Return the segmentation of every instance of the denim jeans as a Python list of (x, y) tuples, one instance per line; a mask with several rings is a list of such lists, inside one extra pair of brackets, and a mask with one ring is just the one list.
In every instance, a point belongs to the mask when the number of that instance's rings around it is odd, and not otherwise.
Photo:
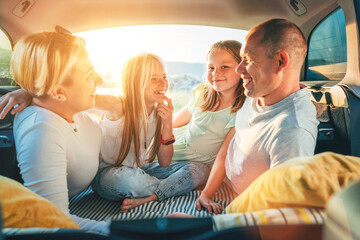
[(170, 197), (184, 194), (191, 191), (196, 187), (206, 182), (209, 175), (210, 170), (204, 163), (181, 161), (179, 162), (174, 162), (166, 167), (162, 167), (157, 163), (151, 163), (140, 168), (133, 168), (124, 166), (116, 167), (102, 163), (96, 176), (92, 184), (93, 190), (105, 199), (114, 200), (120, 200), (126, 198), (138, 198), (150, 196), (154, 193), (157, 195), (159, 201)]

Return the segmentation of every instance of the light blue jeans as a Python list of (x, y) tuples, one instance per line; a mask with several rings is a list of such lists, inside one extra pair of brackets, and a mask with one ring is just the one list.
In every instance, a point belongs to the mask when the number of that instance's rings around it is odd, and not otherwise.
[(210, 172), (210, 170), (205, 164), (194, 162), (181, 161), (179, 162), (174, 162), (166, 167), (162, 167), (157, 163), (151, 163), (140, 168), (132, 168), (124, 166), (116, 167), (108, 164), (102, 163), (95, 178), (94, 179), (92, 185), (93, 190), (105, 199), (114, 200), (121, 200), (125, 198), (138, 198), (150, 196), (154, 193), (157, 195), (159, 201), (170, 197), (184, 194), (191, 191), (196, 187), (206, 182)]

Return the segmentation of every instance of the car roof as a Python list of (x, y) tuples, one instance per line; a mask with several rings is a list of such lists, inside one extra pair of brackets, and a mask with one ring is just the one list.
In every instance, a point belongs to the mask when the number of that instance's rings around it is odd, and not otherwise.
[[(0, 0), (0, 17), (1, 25), (14, 41), (26, 33), (44, 31), (53, 31), (55, 25), (61, 25), (73, 32), (77, 32), (94, 29), (123, 26), (155, 24), (182, 24), (201, 25), (232, 28), (247, 30), (259, 23), (272, 18), (285, 18), (294, 22), (305, 32), (313, 26), (330, 12), (338, 7), (337, 0), (297, 0), (305, 6), (305, 13), (300, 16), (296, 14), (291, 7), (293, 0), (178, 0), (131, 0), (75, 0), (34, 0), (28, 1)], [(31, 6), (23, 17), (16, 16), (16, 7), (25, 7), (24, 2), (31, 2)]]

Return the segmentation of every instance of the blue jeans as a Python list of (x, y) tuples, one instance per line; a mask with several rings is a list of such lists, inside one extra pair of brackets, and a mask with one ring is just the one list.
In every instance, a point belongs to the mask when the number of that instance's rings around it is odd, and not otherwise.
[(132, 168), (124, 166), (116, 167), (102, 163), (102, 168), (101, 166), (92, 184), (92, 189), (105, 199), (114, 200), (121, 200), (125, 198), (138, 198), (150, 196), (154, 193), (157, 195), (159, 201), (170, 197), (184, 194), (191, 191), (196, 187), (206, 182), (209, 175), (210, 170), (204, 163), (181, 161), (172, 163), (166, 167), (162, 167), (157, 163), (151, 163), (140, 168)]

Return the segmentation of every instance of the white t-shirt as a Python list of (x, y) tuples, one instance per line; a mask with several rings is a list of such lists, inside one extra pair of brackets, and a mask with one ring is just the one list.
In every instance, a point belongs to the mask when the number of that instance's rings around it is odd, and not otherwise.
[[(14, 134), (20, 171), (26, 187), (55, 204), (65, 213), (69, 215), (69, 197), (79, 193), (87, 188), (91, 183), (97, 172), (99, 164), (99, 157), (101, 138), (101, 131), (97, 122), (84, 112), (77, 113), (73, 117), (74, 123), (70, 124), (64, 119), (55, 113), (47, 109), (35, 106), (31, 106), (16, 115), (14, 122)], [(87, 230), (96, 230), (98, 222), (73, 216), (71, 216), (81, 227)], [(73, 131), (76, 127), (77, 132)]]
[[(122, 132), (124, 121), (124, 116), (118, 120), (114, 121), (107, 119), (105, 114), (101, 122), (102, 137), (101, 148), (101, 157), (103, 161), (109, 164), (114, 164), (118, 157), (121, 144), (122, 140)], [(144, 129), (142, 125), (140, 129), (140, 162), (141, 166), (147, 164), (146, 160), (149, 156), (148, 148), (155, 134), (156, 128), (156, 110), (154, 109), (147, 119), (147, 126), (146, 143), (145, 140)], [(133, 141), (128, 154), (122, 163), (122, 166), (133, 167), (137, 167), (134, 146)]]
[(235, 191), (239, 194), (245, 190), (255, 179), (268, 169), (276, 166), (285, 161), (294, 157), (307, 156), (313, 156), (316, 142), (318, 122), (316, 118), (316, 110), (312, 102), (310, 101), (307, 89), (301, 89), (275, 104), (261, 107), (257, 103), (257, 99), (253, 99), (252, 108), (253, 109), (252, 116), (243, 112), (247, 109), (240, 109), (237, 113), (235, 126), (236, 132), (229, 144), (227, 156), (225, 163), (226, 175)]

